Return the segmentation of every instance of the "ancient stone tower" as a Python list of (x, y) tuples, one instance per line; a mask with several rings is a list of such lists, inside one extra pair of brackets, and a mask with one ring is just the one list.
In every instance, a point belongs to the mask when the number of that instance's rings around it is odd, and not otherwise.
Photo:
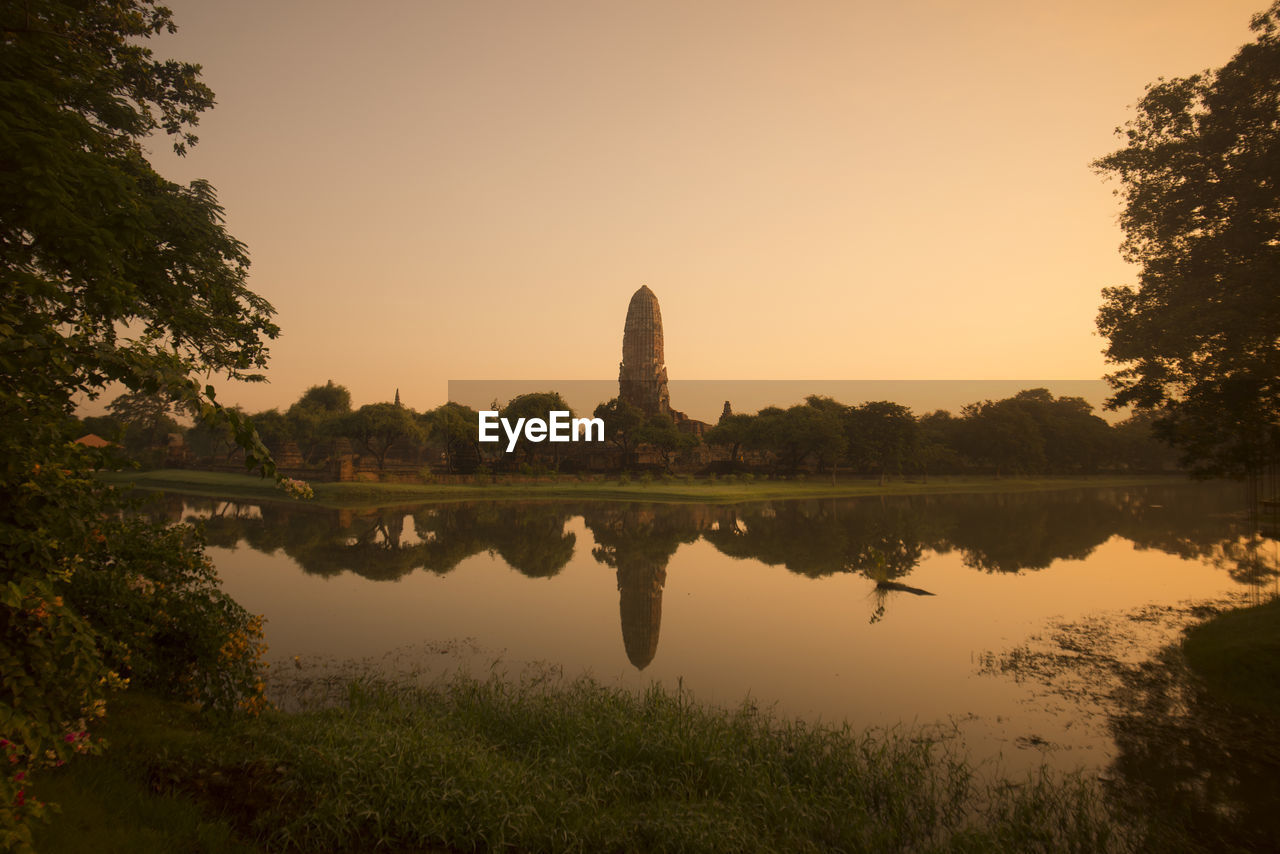
[(646, 286), (642, 286), (631, 298), (625, 322), (623, 341), (623, 358), (620, 365), (619, 397), (650, 415), (657, 414), (671, 415), (667, 377), (664, 360), (662, 323), (659, 305), (655, 294)]

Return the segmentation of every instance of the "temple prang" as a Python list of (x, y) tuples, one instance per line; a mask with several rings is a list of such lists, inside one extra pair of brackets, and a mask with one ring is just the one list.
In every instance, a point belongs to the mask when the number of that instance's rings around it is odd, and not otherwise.
[(710, 425), (689, 417), (671, 406), (664, 355), (664, 345), (661, 313), (657, 297), (649, 287), (641, 286), (633, 295), (628, 306), (623, 337), (623, 358), (620, 364), (619, 383), (619, 398), (643, 411), (648, 416), (660, 414), (671, 418), (681, 431), (701, 436)]
[(662, 414), (670, 416), (672, 412), (669, 397), (667, 372), (665, 367), (661, 313), (656, 295), (646, 286), (641, 286), (631, 298), (626, 317), (623, 339), (623, 358), (620, 364), (619, 385), (619, 398), (644, 411), (647, 415)]

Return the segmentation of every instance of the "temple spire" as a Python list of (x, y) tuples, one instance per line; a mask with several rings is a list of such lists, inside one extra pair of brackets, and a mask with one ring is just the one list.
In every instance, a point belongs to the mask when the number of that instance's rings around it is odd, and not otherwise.
[(657, 414), (672, 415), (664, 359), (661, 313), (656, 295), (646, 286), (642, 286), (632, 296), (628, 309), (624, 328), (622, 361), (620, 365), (619, 397), (650, 415)]

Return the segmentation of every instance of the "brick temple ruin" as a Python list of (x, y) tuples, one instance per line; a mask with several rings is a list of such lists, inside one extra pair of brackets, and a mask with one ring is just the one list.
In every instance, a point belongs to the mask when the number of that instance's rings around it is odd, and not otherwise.
[(711, 425), (689, 417), (671, 406), (665, 362), (661, 311), (656, 295), (648, 286), (641, 286), (633, 295), (628, 306), (623, 337), (623, 356), (619, 372), (619, 398), (650, 415), (663, 415), (671, 418), (682, 432), (702, 436)]
[(619, 398), (651, 415), (656, 414), (671, 415), (667, 372), (665, 367), (661, 311), (656, 295), (646, 286), (642, 286), (633, 294), (628, 307), (624, 329), (619, 377)]

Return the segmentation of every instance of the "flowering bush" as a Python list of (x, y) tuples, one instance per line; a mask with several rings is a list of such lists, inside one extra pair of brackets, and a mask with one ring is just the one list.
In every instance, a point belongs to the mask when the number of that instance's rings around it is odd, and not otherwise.
[(63, 761), (75, 753), (97, 749), (86, 737), (66, 740), (68, 734), (88, 731), (85, 721), (99, 712), (108, 691), (123, 682), (106, 664), (94, 630), (67, 602), (66, 593), (70, 579), (85, 563), (85, 555), (94, 540), (92, 522), (103, 514), (101, 506), (73, 448), (35, 450), (29, 442), (5, 442), (0, 465), (0, 486), (9, 499), (0, 503), (0, 741), (0, 759), (5, 767), (0, 773), (0, 850), (24, 850), (30, 846), (29, 821), (44, 814), (45, 806), (27, 795), (26, 785), (34, 769)]
[(154, 59), (144, 40), (174, 30), (171, 11), (151, 0), (93, 0), (73, 3), (27, 0), (0, 5), (0, 129), (0, 207), (5, 238), (0, 240), (0, 668), (0, 736), (8, 769), (0, 775), (0, 850), (30, 850), (30, 821), (42, 811), (25, 789), (32, 769), (95, 748), (88, 724), (126, 673), (141, 681), (168, 680), (212, 707), (232, 705), (255, 697), (255, 623), (220, 591), (189, 532), (166, 536), (140, 523), (121, 521), (118, 508), (92, 478), (93, 460), (69, 443), (68, 421), (78, 402), (118, 382), (131, 391), (162, 395), (204, 419), (228, 422), (250, 465), (275, 474), (269, 453), (247, 418), (217, 404), (203, 377), (261, 380), (269, 340), (278, 334), (270, 304), (247, 288), (247, 251), (224, 228), (224, 213), (207, 181), (174, 184), (149, 167), (146, 148), (163, 129), (181, 154), (196, 140), (190, 128), (214, 100), (194, 64)]
[(57, 465), (30, 464), (22, 478), (11, 466), (22, 453), (12, 448), (4, 474), (5, 486), (18, 485), (15, 499), (0, 509), (0, 710), (0, 850), (30, 850), (30, 822), (46, 814), (46, 805), (30, 797), (27, 786), (34, 772), (101, 749), (101, 742), (92, 736), (93, 721), (106, 715), (109, 693), (131, 682), (223, 712), (244, 711), (255, 713), (264, 708), (262, 624), (222, 591), (196, 531), (187, 525), (168, 528), (120, 512), (110, 493), (97, 486), (84, 471), (75, 449), (68, 449)]
[(288, 494), (293, 498), (302, 499), (310, 499), (314, 498), (314, 492), (311, 486), (307, 482), (297, 479), (286, 477), (280, 477), (277, 484)]
[(262, 623), (222, 591), (197, 529), (187, 525), (165, 527), (133, 515), (102, 521), (97, 539), (82, 565), (71, 577), (65, 598), (97, 631), (106, 666), (138, 684), (223, 713), (241, 708), (256, 711), (263, 707)]

